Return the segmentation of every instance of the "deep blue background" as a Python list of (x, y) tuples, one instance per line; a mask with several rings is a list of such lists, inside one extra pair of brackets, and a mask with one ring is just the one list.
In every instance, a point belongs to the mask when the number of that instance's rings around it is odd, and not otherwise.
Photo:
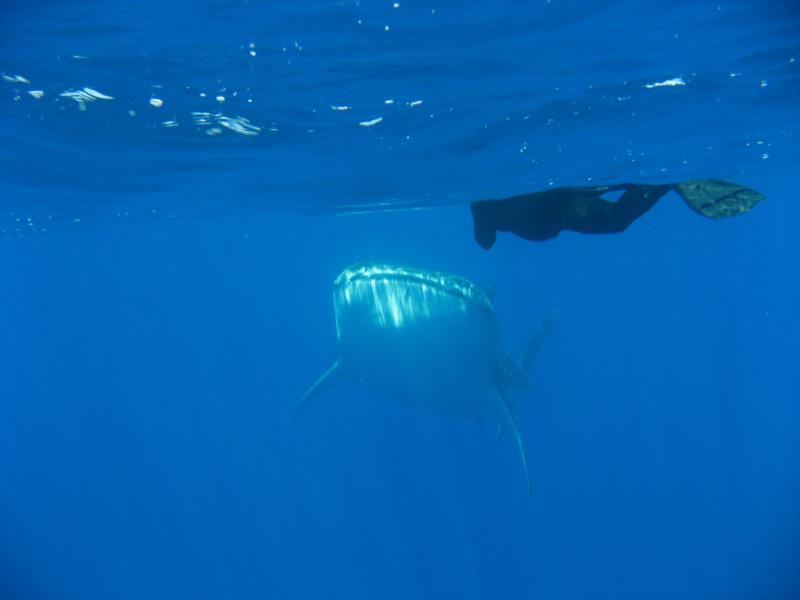
[[(307, 2), (279, 8), (271, 3), (179, 2), (167, 4), (98, 2), (4, 4), (0, 21), (0, 72), (30, 80), (0, 83), (0, 598), (796, 598), (800, 587), (800, 243), (797, 238), (799, 21), (794, 2), (659, 2), (401, 3)], [(504, 347), (517, 353), (547, 311), (560, 309), (561, 320), (532, 371), (535, 393), (518, 407), (534, 478), (534, 495), (528, 498), (517, 452), (508, 436), (495, 445), (493, 428), (422, 412), (349, 382), (323, 397), (296, 428), (288, 420), (295, 402), (336, 355), (330, 282), (346, 264), (373, 259), (459, 273), (496, 291)], [(744, 216), (717, 223), (702, 219), (671, 194), (622, 235), (562, 237), (541, 245), (502, 236), (490, 253), (473, 243), (468, 200), (602, 180), (668, 181), (714, 175), (759, 188), (769, 199)], [(257, 136), (209, 135), (192, 110), (244, 117), (262, 129)], [(87, 86), (115, 98), (79, 106), (58, 93)], [(685, 86), (645, 88), (678, 76)], [(372, 128), (357, 125), (379, 115), (385, 120)], [(411, 206), (427, 210), (373, 212)]]

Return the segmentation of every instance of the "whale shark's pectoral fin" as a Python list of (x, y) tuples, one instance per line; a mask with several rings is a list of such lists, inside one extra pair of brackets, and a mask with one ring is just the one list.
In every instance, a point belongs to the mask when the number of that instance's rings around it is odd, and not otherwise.
[(560, 319), (560, 311), (556, 310), (551, 310), (543, 320), (538, 329), (530, 339), (524, 351), (521, 363), (521, 370), (526, 374), (534, 362), (542, 346)]
[(300, 402), (296, 407), (292, 416), (292, 423), (295, 424), (311, 402), (319, 395), (347, 377), (346, 370), (343, 368), (341, 359), (337, 359), (317, 380), (306, 392)]
[(496, 286), (492, 283), (485, 291), (485, 293), (491, 304), (494, 304), (496, 295)]
[(517, 443), (518, 448), (521, 456), (526, 475), (527, 482), (528, 494), (532, 495), (532, 480), (524, 444), (512, 410), (512, 407), (506, 395), (500, 390), (498, 390), (506, 416), (509, 422)]

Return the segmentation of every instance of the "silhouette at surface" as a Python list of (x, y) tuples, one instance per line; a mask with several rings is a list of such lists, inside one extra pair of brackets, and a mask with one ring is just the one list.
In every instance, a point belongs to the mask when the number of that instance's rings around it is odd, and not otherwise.
[[(471, 203), (475, 237), (480, 246), (488, 250), (495, 244), (497, 232), (510, 232), (526, 240), (543, 241), (554, 238), (563, 230), (594, 234), (608, 234), (622, 232), (647, 211), (662, 197), (670, 191), (676, 191), (691, 209), (709, 218), (720, 219), (747, 212), (765, 197), (759, 192), (741, 185), (715, 179), (701, 179), (668, 184), (637, 184), (627, 183), (605, 186), (577, 187), (564, 187), (521, 195), (499, 200), (484, 200)], [(604, 193), (624, 191), (616, 201), (603, 199)]]

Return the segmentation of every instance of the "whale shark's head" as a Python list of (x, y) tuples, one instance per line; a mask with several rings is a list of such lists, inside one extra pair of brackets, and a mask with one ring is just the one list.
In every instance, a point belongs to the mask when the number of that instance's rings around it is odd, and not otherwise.
[(350, 318), (355, 318), (363, 326), (367, 325), (379, 329), (401, 329), (452, 320), (495, 322), (491, 303), (486, 293), (467, 279), (446, 273), (432, 272), (380, 263), (360, 263), (346, 269), (334, 280), (334, 306), (336, 315), (337, 333), (340, 339), (345, 335)]
[(476, 404), (488, 394), (498, 375), (498, 329), (491, 303), (485, 292), (466, 279), (453, 275), (379, 263), (363, 263), (346, 268), (334, 281), (334, 305), (338, 342), (343, 362), (359, 378), (372, 383), (394, 396), (452, 412), (474, 413)]

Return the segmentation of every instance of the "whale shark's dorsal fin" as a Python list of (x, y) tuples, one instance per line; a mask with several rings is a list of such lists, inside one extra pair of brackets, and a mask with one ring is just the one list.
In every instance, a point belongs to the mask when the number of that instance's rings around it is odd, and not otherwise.
[(347, 377), (346, 371), (343, 367), (341, 358), (339, 358), (328, 368), (306, 392), (300, 402), (296, 407), (292, 416), (292, 423), (295, 424), (311, 402), (320, 394)]
[[(510, 402), (506, 395), (498, 387), (498, 391), (508, 421), (514, 434), (524, 467), (526, 475), (528, 495), (532, 495), (532, 480), (527, 458), (527, 456), (523, 440), (515, 419)], [(498, 438), (500, 431), (498, 428)]]

